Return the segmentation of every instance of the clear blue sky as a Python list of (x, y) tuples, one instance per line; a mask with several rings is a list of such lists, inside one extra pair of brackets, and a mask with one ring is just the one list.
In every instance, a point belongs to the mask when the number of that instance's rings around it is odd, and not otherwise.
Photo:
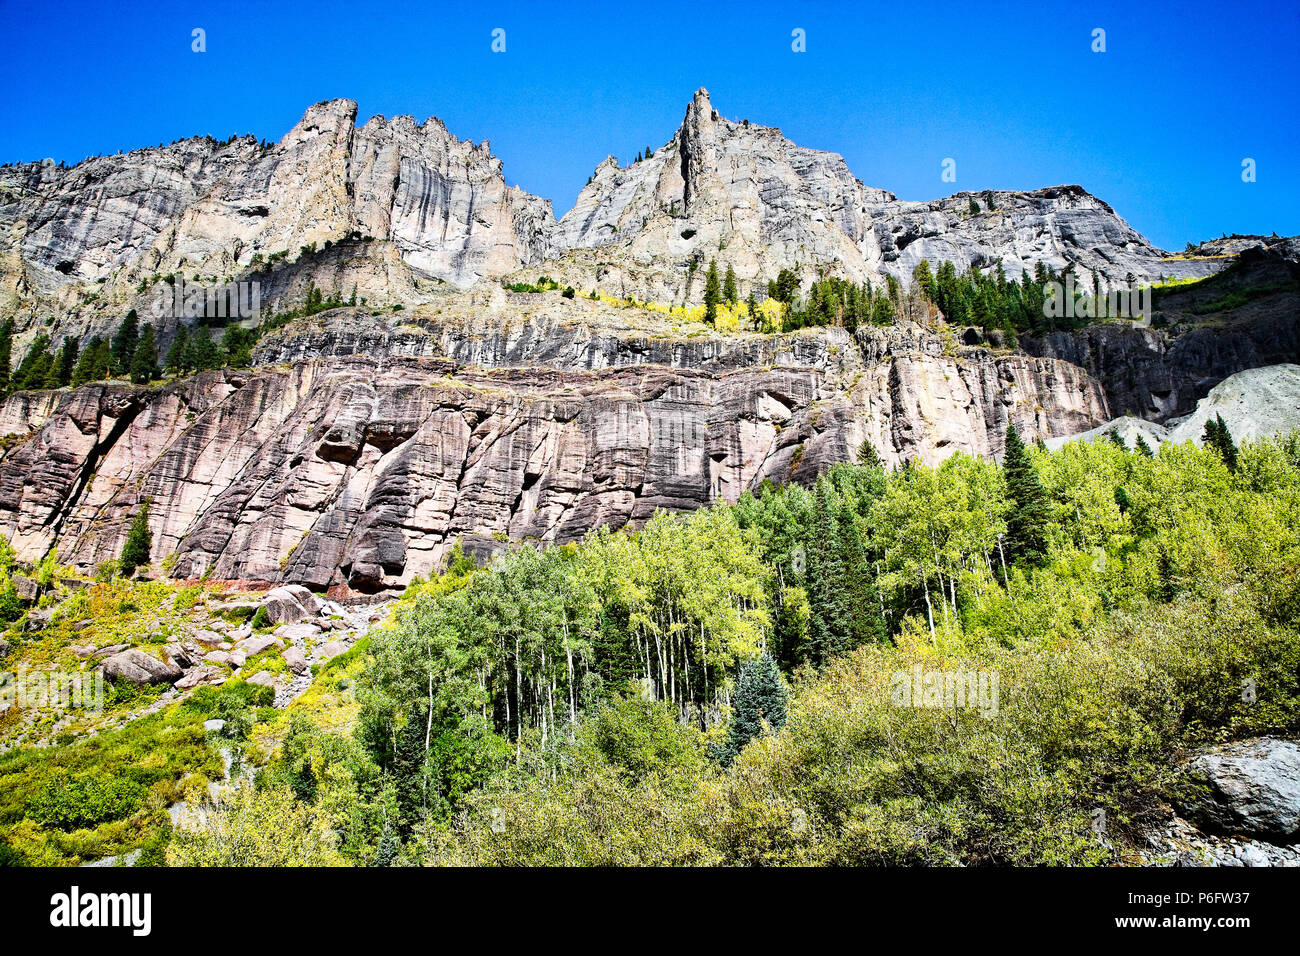
[[(656, 2), (621, 11), (610, 3), (273, 2), (146, 3), (0, 0), (4, 116), (0, 124), (0, 162), (52, 158), (68, 162), (198, 134), (246, 133), (277, 141), (313, 102), (338, 96), (357, 100), (361, 122), (373, 114), (438, 116), (461, 138), (490, 139), (510, 182), (553, 200), (558, 214), (569, 208), (595, 165), (611, 152), (627, 163), (643, 146), (664, 144), (678, 127), (692, 91), (705, 85), (723, 116), (776, 126), (798, 144), (840, 152), (859, 179), (909, 199), (928, 199), (965, 189), (1036, 187), (1077, 182), (1108, 202), (1137, 229), (1166, 249), (1227, 232), (1300, 233), (1300, 141), (1296, 89), (1300, 44), (1299, 2), (946, 4), (941, 2), (771, 3)], [(940, 182), (941, 161), (957, 159), (957, 184)], [(1240, 163), (1248, 156), (1257, 162), (1257, 182), (1242, 183)], [(207, 53), (191, 53), (192, 28), (206, 29)], [(491, 30), (506, 29), (506, 53), (491, 53)], [(790, 50), (794, 28), (806, 30), (807, 53)], [(1106, 53), (1089, 50), (1096, 27), (1106, 29)]]

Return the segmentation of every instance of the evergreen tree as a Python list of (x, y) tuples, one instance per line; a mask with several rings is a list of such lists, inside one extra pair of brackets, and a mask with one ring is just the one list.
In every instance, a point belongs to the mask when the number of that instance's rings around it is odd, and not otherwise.
[(0, 328), (0, 394), (7, 393), (10, 385), (12, 354), (12, 341), (14, 329), (13, 319), (7, 319)]
[(111, 360), (109, 344), (99, 336), (94, 336), (80, 355), (72, 374), (71, 384), (75, 387), (103, 379), (107, 374)]
[(1107, 433), (1107, 437), (1110, 442), (1121, 449), (1127, 450), (1123, 439), (1119, 432), (1117, 427), (1112, 427)]
[(50, 337), (42, 333), (35, 339), (17, 368), (11, 376), (11, 389), (15, 391), (41, 389), (46, 387), (50, 369), (54, 362), (54, 357), (49, 353)]
[(716, 325), (717, 315), (717, 308), (721, 298), (720, 284), (715, 260), (711, 260), (706, 280), (704, 299), (705, 309), (705, 322), (711, 325)]
[(139, 322), (137, 313), (133, 308), (127, 314), (111, 341), (111, 375), (123, 375), (129, 372), (139, 338)]
[(1203, 435), (1203, 442), (1208, 446), (1213, 448), (1219, 453), (1230, 472), (1236, 473), (1238, 465), (1238, 450), (1233, 440), (1229, 429), (1221, 414), (1217, 414), (1214, 420), (1207, 419)]
[(1003, 464), (1003, 472), (1012, 506), (1007, 522), (1006, 546), (1012, 558), (1032, 559), (1042, 555), (1046, 549), (1045, 533), (1050, 513), (1047, 491), (1036, 473), (1032, 461), (1014, 424), (1008, 424), (1006, 436), (1006, 448)]
[(857, 463), (863, 466), (873, 468), (883, 468), (883, 461), (875, 447), (869, 440), (864, 440), (859, 448), (857, 456)]
[(189, 369), (189, 333), (185, 325), (178, 325), (175, 335), (168, 351), (165, 363), (166, 369), (169, 373), (178, 374)]
[(759, 657), (745, 663), (741, 668), (733, 701), (733, 711), (726, 740), (718, 754), (723, 764), (730, 764), (749, 742), (762, 733), (764, 721), (774, 731), (780, 729), (786, 722), (788, 691), (771, 656), (765, 653)]
[(1143, 436), (1139, 433), (1136, 439), (1136, 450), (1146, 458), (1154, 458), (1154, 452)]
[(119, 561), (120, 572), (127, 577), (133, 576), (136, 568), (149, 564), (152, 539), (148, 523), (151, 499), (146, 498), (133, 519)]
[(154, 330), (152, 324), (146, 324), (142, 331), (134, 353), (129, 371), (131, 381), (136, 384), (146, 384), (160, 374), (157, 365), (157, 345)]
[(58, 387), (63, 387), (71, 384), (73, 375), (79, 356), (79, 347), (76, 337), (66, 336), (59, 354), (58, 365)]
[(196, 332), (190, 337), (187, 349), (186, 365), (190, 368), (201, 371), (217, 368), (220, 363), (220, 358), (216, 345), (212, 342), (209, 330), (204, 326), (200, 326)]
[(739, 301), (736, 277), (734, 270), (730, 264), (727, 267), (723, 287), (723, 299), (730, 305), (734, 305)]

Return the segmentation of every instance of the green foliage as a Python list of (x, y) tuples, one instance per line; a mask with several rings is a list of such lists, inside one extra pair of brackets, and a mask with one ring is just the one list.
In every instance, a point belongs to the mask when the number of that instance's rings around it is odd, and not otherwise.
[(134, 517), (130, 526), (124, 546), (118, 562), (120, 571), (126, 577), (132, 576), (138, 567), (149, 564), (152, 539), (148, 524), (151, 499), (145, 499)]
[(1238, 466), (1238, 451), (1227, 425), (1220, 413), (1213, 419), (1207, 419), (1205, 426), (1202, 440), (1207, 446), (1212, 448), (1220, 455), (1229, 471), (1236, 473)]
[(1012, 423), (1007, 429), (1003, 465), (1007, 491), (1012, 503), (1012, 509), (1007, 520), (1006, 547), (1012, 558), (1032, 558), (1043, 553), (1048, 515), (1046, 492), (1035, 470), (1033, 461), (1015, 427)]
[(722, 294), (718, 274), (716, 260), (710, 260), (710, 264), (706, 279), (704, 298), (705, 310), (704, 321), (710, 325), (716, 325), (717, 317), (717, 308), (722, 299)]
[(724, 764), (730, 764), (750, 742), (762, 733), (779, 730), (786, 723), (788, 691), (771, 655), (764, 654), (746, 663), (741, 669), (734, 698), (733, 709), (726, 742), (719, 750), (719, 757)]

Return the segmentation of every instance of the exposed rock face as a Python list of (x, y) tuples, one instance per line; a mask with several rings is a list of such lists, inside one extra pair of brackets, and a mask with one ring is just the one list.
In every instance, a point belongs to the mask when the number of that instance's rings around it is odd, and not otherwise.
[(1191, 809), (1197, 819), (1216, 829), (1290, 842), (1300, 836), (1300, 747), (1293, 742), (1268, 738), (1231, 745), (1199, 755), (1188, 764), (1187, 772), (1192, 779), (1203, 785), (1204, 793)]
[[(885, 273), (906, 281), (922, 259), (990, 269), (999, 259), (1013, 280), (1039, 262), (1057, 269), (1070, 262), (1085, 272), (1097, 271), (1104, 285), (1152, 280), (1161, 275), (1207, 276), (1225, 263), (1211, 257), (1171, 259), (1133, 230), (1107, 205), (1078, 186), (1060, 186), (1028, 192), (961, 193), (931, 202), (903, 202), (884, 190), (863, 186), (837, 154), (795, 146), (776, 129), (725, 120), (713, 108), (706, 90), (698, 90), (675, 137), (650, 158), (623, 169), (612, 156), (603, 162), (552, 234), (551, 254), (558, 257), (570, 250), (600, 248), (603, 253), (593, 281), (642, 298), (699, 301), (703, 291), (703, 269), (689, 273), (689, 262), (705, 267), (711, 257), (734, 267), (746, 294), (750, 280), (773, 278), (782, 267), (794, 267), (808, 280), (820, 265), (853, 279), (880, 281)], [(568, 280), (591, 286), (591, 278), (560, 271)]]
[(102, 665), (105, 676), (115, 680), (122, 680), (138, 685), (156, 683), (173, 683), (183, 677), (183, 672), (177, 664), (171, 661), (163, 662), (140, 650), (131, 648), (106, 659)]
[[(175, 575), (258, 580), (374, 592), (432, 571), (457, 539), (473, 554), (492, 552), (506, 539), (574, 540), (600, 524), (616, 527), (645, 521), (656, 508), (685, 510), (736, 497), (765, 478), (807, 480), (870, 440), (891, 463), (911, 456), (933, 463), (956, 451), (997, 455), (1008, 420), (1031, 436), (1073, 433), (1110, 417), (1102, 391), (1085, 372), (1064, 362), (966, 347), (947, 355), (940, 336), (916, 326), (849, 332), (831, 327), (779, 338), (757, 336), (664, 342), (549, 327), (453, 337), (454, 349), (498, 368), (463, 367), (447, 359), (357, 356), (311, 360), (255, 372), (205, 373), (157, 390), (105, 383), (61, 393), (53, 406), (16, 397), (0, 409), (0, 421), (19, 421), (30, 436), (0, 460), (0, 528), (24, 557), (42, 554), (57, 537), (62, 559), (89, 568), (118, 554), (137, 503), (149, 496), (156, 554), (176, 553)], [(298, 590), (267, 596), (278, 621), (298, 620), (292, 610), (313, 597)], [(548, 356), (550, 367), (532, 365), (538, 355)]]
[(1202, 444), (1206, 421), (1221, 415), (1235, 441), (1288, 434), (1300, 428), (1300, 365), (1284, 364), (1244, 371), (1231, 376), (1215, 386), (1190, 415), (1171, 420), (1164, 425), (1130, 417), (1122, 417), (1076, 435), (1046, 439), (1049, 448), (1057, 448), (1071, 441), (1107, 440), (1113, 428), (1128, 445), (1133, 446), (1139, 434), (1153, 449), (1163, 440), (1179, 444), (1188, 441)]
[[(1159, 422), (1189, 414), (1214, 386), (1237, 371), (1300, 361), (1300, 250), (1294, 241), (1282, 241), (1267, 250), (1248, 250), (1225, 272), (1214, 279), (1161, 297), (1151, 329), (1120, 321), (1093, 325), (1081, 330), (1037, 336), (1021, 335), (1019, 345), (1032, 354), (1059, 358), (1086, 369), (1102, 383), (1115, 412)], [(1224, 312), (1220, 304), (1234, 302), (1233, 295), (1247, 299)], [(1274, 290), (1259, 296), (1259, 290)]]
[[(247, 137), (222, 143), (205, 138), (89, 160), (71, 169), (35, 162), (0, 169), (0, 308), (17, 316), (20, 349), (53, 317), (52, 336), (104, 334), (131, 308), (160, 321), (161, 278), (175, 274), (211, 288), (227, 281), (258, 281), (276, 308), (298, 301), (308, 281), (389, 304), (425, 300), (437, 279), (463, 286), (537, 267), (585, 290), (595, 287), (663, 302), (700, 301), (709, 257), (735, 267), (743, 292), (789, 266), (809, 280), (819, 268), (859, 280), (907, 277), (922, 258), (984, 268), (1000, 260), (1012, 279), (1038, 262), (1098, 273), (1103, 285), (1164, 275), (1206, 275), (1229, 261), (1218, 253), (1168, 258), (1125, 224), (1107, 205), (1074, 185), (1024, 192), (963, 193), (933, 202), (907, 202), (857, 181), (839, 155), (794, 145), (776, 129), (725, 120), (700, 89), (675, 136), (651, 157), (624, 170), (611, 158), (601, 165), (571, 211), (556, 223), (549, 202), (508, 186), (488, 144), (457, 140), (440, 121), (375, 117), (358, 129), (355, 102), (340, 99), (315, 104), (278, 144), (264, 146)], [(174, 320), (168, 319), (161, 342), (165, 348)]]
[[(356, 235), (391, 244), (403, 262), (423, 275), (461, 284), (509, 272), (541, 258), (553, 220), (550, 203), (506, 186), (499, 161), (482, 145), (459, 141), (435, 118), (418, 127), (408, 116), (389, 122), (378, 116), (359, 129), (355, 127), (356, 104), (346, 99), (315, 104), (279, 144), (263, 148), (248, 137), (223, 144), (204, 138), (92, 160), (67, 170), (44, 162), (0, 168), (0, 308), (18, 313), (20, 331), (47, 314), (80, 316), (58, 323), (57, 335), (110, 328), (131, 306), (150, 317), (158, 291), (141, 289), (141, 281), (172, 273), (198, 277), (210, 285), (233, 278), (272, 280), (249, 270), (278, 252), (299, 259), (301, 247)], [(392, 288), (400, 299), (409, 278)]]

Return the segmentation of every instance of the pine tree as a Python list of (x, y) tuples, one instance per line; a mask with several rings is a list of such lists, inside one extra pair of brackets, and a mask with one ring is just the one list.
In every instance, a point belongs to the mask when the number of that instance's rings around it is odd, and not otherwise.
[(765, 722), (775, 732), (786, 722), (788, 691), (772, 657), (765, 653), (759, 657), (745, 663), (741, 668), (733, 701), (733, 712), (726, 741), (720, 749), (719, 756), (723, 764), (730, 764), (747, 744), (763, 732)]
[(1221, 414), (1217, 414), (1214, 420), (1207, 419), (1203, 435), (1203, 441), (1206, 445), (1215, 449), (1220, 455), (1229, 471), (1235, 473), (1238, 467), (1238, 450), (1233, 440), (1229, 429)]
[(133, 519), (119, 561), (119, 567), (122, 574), (127, 577), (132, 576), (137, 567), (149, 564), (152, 539), (148, 522), (151, 499), (146, 498)]
[(739, 301), (736, 277), (734, 270), (729, 263), (726, 270), (723, 288), (723, 299), (730, 305), (734, 305)]
[(139, 338), (139, 324), (137, 312), (133, 308), (127, 314), (111, 341), (111, 375), (123, 375), (129, 372)]
[(711, 325), (716, 325), (717, 315), (717, 308), (721, 298), (720, 284), (715, 260), (711, 260), (706, 280), (704, 299), (705, 309), (705, 322)]
[(14, 329), (13, 319), (7, 319), (0, 328), (0, 394), (5, 394), (9, 390), (12, 356), (12, 341)]
[(1136, 450), (1146, 458), (1154, 458), (1154, 452), (1143, 436), (1139, 433), (1136, 439)]
[(15, 391), (22, 390), (35, 390), (45, 388), (50, 368), (54, 361), (53, 356), (49, 353), (50, 339), (48, 335), (42, 333), (35, 339), (17, 368), (11, 376), (11, 389)]
[(1014, 558), (1032, 559), (1042, 555), (1046, 549), (1045, 533), (1050, 513), (1047, 493), (1033, 466), (1032, 461), (1014, 424), (1008, 424), (1006, 436), (1006, 448), (1003, 464), (1004, 476), (1013, 507), (1007, 521), (1006, 543), (1009, 554)]
[(157, 366), (157, 347), (154, 330), (152, 324), (146, 324), (141, 333), (131, 364), (129, 371), (131, 381), (136, 384), (144, 385), (159, 375), (159, 370)]
[(202, 371), (216, 368), (219, 364), (220, 357), (216, 346), (212, 341), (207, 327), (202, 326), (190, 337), (187, 349), (186, 365), (198, 371)]
[(869, 440), (864, 440), (859, 448), (857, 456), (857, 463), (862, 466), (870, 468), (883, 468), (883, 461), (875, 447)]
[(1107, 433), (1107, 437), (1110, 442), (1121, 449), (1127, 450), (1124, 440), (1120, 434), (1117, 427), (1112, 427)]
[(75, 388), (104, 378), (111, 360), (109, 344), (99, 336), (94, 336), (81, 353), (72, 373), (71, 383)]
[(189, 332), (185, 326), (179, 325), (168, 351), (165, 363), (166, 368), (169, 373), (178, 374), (188, 369)]
[(70, 386), (79, 355), (79, 347), (76, 337), (66, 336), (59, 354), (58, 365), (58, 387)]

